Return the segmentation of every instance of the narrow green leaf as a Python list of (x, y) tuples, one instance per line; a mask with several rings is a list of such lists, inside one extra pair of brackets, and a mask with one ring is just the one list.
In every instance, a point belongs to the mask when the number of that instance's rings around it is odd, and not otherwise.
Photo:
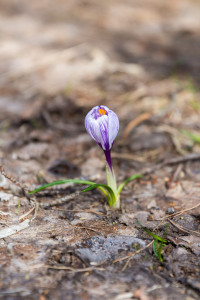
[(182, 129), (181, 130), (181, 131), (184, 135), (189, 137), (192, 141), (200, 144), (200, 135), (195, 134), (189, 131)]
[(154, 240), (152, 245), (154, 254), (157, 258), (159, 258), (158, 255), (159, 257), (157, 250), (157, 242), (156, 244), (157, 240), (154, 239)]
[(82, 184), (91, 185), (96, 183), (94, 182), (84, 180), (68, 179), (63, 179), (65, 180), (60, 180), (49, 183), (42, 186), (28, 193), (31, 194), (38, 192), (47, 188), (50, 187), (57, 185), (59, 185), (67, 183), (73, 183)]
[(159, 242), (167, 243), (167, 240), (164, 239), (151, 232), (150, 230), (145, 227), (137, 220), (137, 222), (142, 228), (145, 232), (146, 232), (156, 240), (161, 241)]
[[(91, 190), (95, 188), (99, 188), (101, 191), (103, 187), (103, 192), (105, 192), (105, 188), (108, 192), (108, 194), (106, 191), (106, 195), (108, 199), (109, 206), (113, 206), (113, 205), (116, 201), (116, 197), (111, 187), (107, 185), (103, 184), (95, 184), (91, 185), (83, 190), (82, 191), (82, 192), (86, 192)], [(111, 197), (108, 197), (109, 196)]]
[(128, 178), (120, 184), (117, 190), (117, 192), (118, 196), (121, 192), (121, 191), (125, 185), (129, 183), (129, 182), (134, 180), (137, 179), (142, 178), (142, 174), (134, 174), (134, 175)]
[(164, 237), (165, 239), (167, 233), (167, 229), (169, 225), (170, 224), (166, 224), (165, 226), (165, 230), (163, 235), (163, 241), (159, 241), (162, 239), (156, 235), (155, 235), (146, 228), (141, 225), (139, 221), (138, 220), (138, 224), (150, 235), (153, 236), (154, 239), (152, 247), (153, 247), (153, 251), (155, 256), (159, 259), (160, 262), (163, 262), (162, 253), (162, 249), (165, 244), (166, 246), (167, 241), (164, 240)]
[(20, 209), (21, 204), (21, 200), (19, 200), (18, 203), (17, 209), (16, 213), (18, 214)]
[[(157, 241), (160, 245), (157, 246), (159, 246), (158, 249), (158, 257), (161, 262), (163, 262), (162, 253), (161, 254), (162, 250), (162, 249), (165, 244), (165, 243), (162, 242), (160, 243)], [(169, 224), (166, 224), (165, 226), (164, 233), (162, 237), (163, 237), (164, 240), (165, 238), (166, 237)]]
[(113, 191), (109, 186), (102, 184), (96, 184), (95, 182), (83, 180), (75, 179), (63, 179), (65, 180), (60, 180), (49, 183), (42, 186), (28, 193), (31, 194), (32, 194), (40, 191), (52, 186), (59, 185), (67, 183), (73, 183), (89, 185), (90, 186), (85, 189), (81, 191), (84, 192), (97, 188), (100, 189), (104, 194), (107, 197), (109, 205), (111, 206), (115, 203), (116, 199), (116, 197)]
[(160, 245), (158, 249), (158, 256), (157, 256), (161, 263), (162, 262), (163, 262), (162, 254), (161, 253), (162, 249), (165, 244), (164, 243), (160, 243)]

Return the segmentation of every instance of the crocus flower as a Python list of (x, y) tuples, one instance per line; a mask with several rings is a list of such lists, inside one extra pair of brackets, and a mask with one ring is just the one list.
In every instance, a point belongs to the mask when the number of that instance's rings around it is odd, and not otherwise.
[(90, 110), (86, 116), (85, 121), (85, 125), (86, 129), (89, 134), (99, 145), (104, 151), (108, 165), (112, 171), (112, 168), (110, 152), (110, 151), (113, 145), (113, 143), (117, 135), (119, 128), (119, 120), (116, 114), (106, 106), (101, 105), (94, 107), (91, 111)]
[(107, 177), (107, 185), (105, 184), (96, 183), (91, 181), (78, 179), (68, 179), (56, 181), (45, 185), (34, 190), (29, 193), (30, 194), (37, 192), (51, 186), (72, 182), (74, 183), (81, 184), (90, 185), (85, 189), (81, 192), (86, 192), (95, 188), (99, 188), (107, 198), (109, 206), (116, 208), (120, 208), (120, 195), (121, 191), (126, 184), (131, 181), (137, 178), (141, 178), (143, 176), (140, 174), (136, 174), (130, 177), (123, 182), (117, 187), (116, 178), (112, 167), (111, 158), (110, 152), (119, 129), (119, 121), (117, 115), (111, 110), (106, 107), (101, 105), (93, 108), (87, 115), (85, 119), (85, 125), (86, 129), (89, 134), (99, 145), (103, 150), (105, 154), (107, 163), (106, 169)]

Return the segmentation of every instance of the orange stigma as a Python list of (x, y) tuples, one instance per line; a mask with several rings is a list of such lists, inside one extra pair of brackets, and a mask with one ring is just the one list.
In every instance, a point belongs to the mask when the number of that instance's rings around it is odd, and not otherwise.
[(106, 110), (101, 108), (100, 107), (99, 112), (101, 116), (106, 115)]

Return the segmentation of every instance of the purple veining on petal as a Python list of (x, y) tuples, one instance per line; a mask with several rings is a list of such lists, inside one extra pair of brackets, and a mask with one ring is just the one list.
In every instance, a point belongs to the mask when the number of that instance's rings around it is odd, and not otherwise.
[(110, 149), (109, 146), (108, 128), (108, 118), (105, 119), (104, 117), (104, 122), (101, 122), (100, 120), (99, 125), (100, 131), (103, 141), (103, 147), (101, 147), (105, 150), (109, 150)]
[(98, 113), (98, 109), (94, 108), (96, 109), (93, 109), (92, 114), (91, 112), (92, 117), (96, 120), (101, 116), (99, 112)]
[(107, 151), (111, 149), (119, 129), (119, 121), (117, 116), (113, 111), (108, 109), (106, 106), (101, 105), (93, 108), (87, 115), (85, 119), (85, 125), (86, 129), (91, 137), (97, 142), (104, 151)]
[(91, 112), (92, 117), (96, 120), (101, 117), (102, 117), (102, 116), (99, 111), (101, 109), (105, 110), (106, 111), (106, 115), (108, 115), (107, 107), (103, 106), (97, 106), (92, 109), (92, 114)]

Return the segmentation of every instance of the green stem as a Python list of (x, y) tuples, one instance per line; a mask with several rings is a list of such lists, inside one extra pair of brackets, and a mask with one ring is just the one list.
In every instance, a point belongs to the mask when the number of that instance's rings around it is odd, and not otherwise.
[(112, 189), (114, 193), (114, 197), (111, 197), (111, 204), (110, 206), (114, 208), (119, 208), (120, 206), (120, 198), (117, 194), (117, 186), (116, 179), (113, 167), (112, 170), (108, 164), (107, 164), (106, 168), (107, 180), (107, 185), (112, 188)]

